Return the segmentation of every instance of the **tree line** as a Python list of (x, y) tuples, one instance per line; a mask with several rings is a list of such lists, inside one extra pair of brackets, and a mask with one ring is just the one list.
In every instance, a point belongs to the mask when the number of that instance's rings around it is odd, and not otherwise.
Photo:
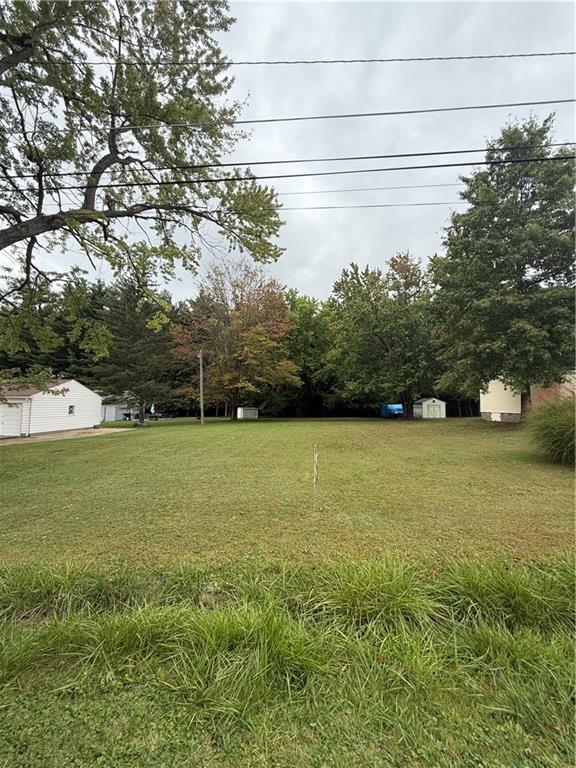
[(37, 277), (33, 306), (26, 307), (27, 292), (19, 293), (20, 313), (4, 307), (0, 313), (1, 367), (22, 373), (50, 369), (57, 375), (75, 377), (106, 395), (130, 395), (142, 413), (146, 404), (174, 413), (194, 412), (198, 401), (198, 352), (202, 348), (205, 360), (205, 400), (214, 413), (234, 415), (238, 405), (259, 406), (266, 414), (303, 416), (368, 412), (382, 402), (401, 402), (409, 417), (416, 397), (433, 394), (473, 400), (496, 377), (520, 391), (558, 380), (573, 366), (574, 208), (572, 185), (574, 165), (568, 149), (551, 149), (552, 118), (507, 126), (487, 150), (487, 160), (545, 157), (551, 162), (496, 163), (462, 178), (467, 211), (453, 214), (444, 237), (445, 252), (422, 264), (406, 251), (390, 256), (380, 269), (352, 264), (343, 271), (325, 302), (284, 287), (267, 274), (265, 267), (245, 258), (214, 263), (199, 283), (195, 298), (177, 303), (156, 287), (146, 258), (139, 259), (136, 245), (133, 250), (130, 271), (122, 273), (114, 284), (92, 283), (75, 270), (60, 288)]

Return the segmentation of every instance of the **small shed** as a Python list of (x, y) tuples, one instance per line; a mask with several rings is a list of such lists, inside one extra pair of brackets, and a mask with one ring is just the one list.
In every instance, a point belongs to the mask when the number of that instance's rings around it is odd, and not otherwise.
[(505, 422), (518, 423), (521, 417), (522, 403), (521, 394), (508, 387), (500, 379), (496, 379), (489, 382), (486, 391), (480, 393), (480, 406), (481, 418), (488, 421)]
[(17, 390), (5, 390), (1, 393), (4, 401), (0, 403), (0, 437), (15, 437), (50, 432), (71, 430), (98, 426), (100, 422), (102, 397), (74, 379), (52, 381), (45, 392), (35, 388), (28, 388)]
[(238, 407), (237, 412), (237, 420), (257, 420), (259, 416), (258, 408), (248, 407)]
[(413, 411), (414, 418), (430, 419), (441, 418), (446, 418), (446, 403), (437, 398), (431, 397), (424, 397), (415, 401)]

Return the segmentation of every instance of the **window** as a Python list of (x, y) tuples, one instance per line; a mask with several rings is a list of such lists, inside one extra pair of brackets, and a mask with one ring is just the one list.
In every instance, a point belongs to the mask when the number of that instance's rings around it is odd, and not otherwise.
[(68, 415), (74, 415), (75, 413), (75, 405), (69, 405), (68, 410)]

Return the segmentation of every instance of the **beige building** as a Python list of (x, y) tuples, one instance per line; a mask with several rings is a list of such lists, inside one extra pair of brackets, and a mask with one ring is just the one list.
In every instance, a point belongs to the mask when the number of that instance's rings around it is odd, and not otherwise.
[[(489, 384), (486, 392), (480, 392), (480, 410), (482, 418), (489, 421), (510, 422), (520, 422), (522, 410), (522, 401), (521, 394), (507, 387), (499, 380), (492, 380)], [(548, 387), (532, 386), (530, 390), (531, 400), (531, 405), (535, 405), (540, 402), (552, 398), (560, 397), (576, 393), (576, 372), (569, 372), (563, 381)]]
[(490, 421), (505, 422), (519, 422), (521, 415), (521, 394), (505, 386), (501, 380), (493, 380), (488, 383), (487, 392), (480, 392), (480, 411), (482, 419)]

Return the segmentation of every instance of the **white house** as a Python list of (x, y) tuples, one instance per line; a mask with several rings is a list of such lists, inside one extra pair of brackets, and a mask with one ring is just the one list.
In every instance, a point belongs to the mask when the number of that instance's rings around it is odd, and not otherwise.
[(522, 401), (521, 394), (506, 386), (501, 380), (496, 379), (489, 382), (486, 392), (480, 392), (480, 406), (481, 418), (488, 421), (507, 422), (520, 422), (522, 407)]
[(446, 418), (446, 406), (445, 402), (433, 397), (425, 397), (419, 399), (414, 402), (413, 413), (414, 418), (432, 419), (433, 418)]
[(101, 399), (99, 395), (77, 381), (71, 379), (52, 382), (46, 392), (33, 388), (2, 391), (4, 402), (0, 402), (0, 437), (27, 436), (40, 433), (69, 430), (99, 426), (101, 411)]

